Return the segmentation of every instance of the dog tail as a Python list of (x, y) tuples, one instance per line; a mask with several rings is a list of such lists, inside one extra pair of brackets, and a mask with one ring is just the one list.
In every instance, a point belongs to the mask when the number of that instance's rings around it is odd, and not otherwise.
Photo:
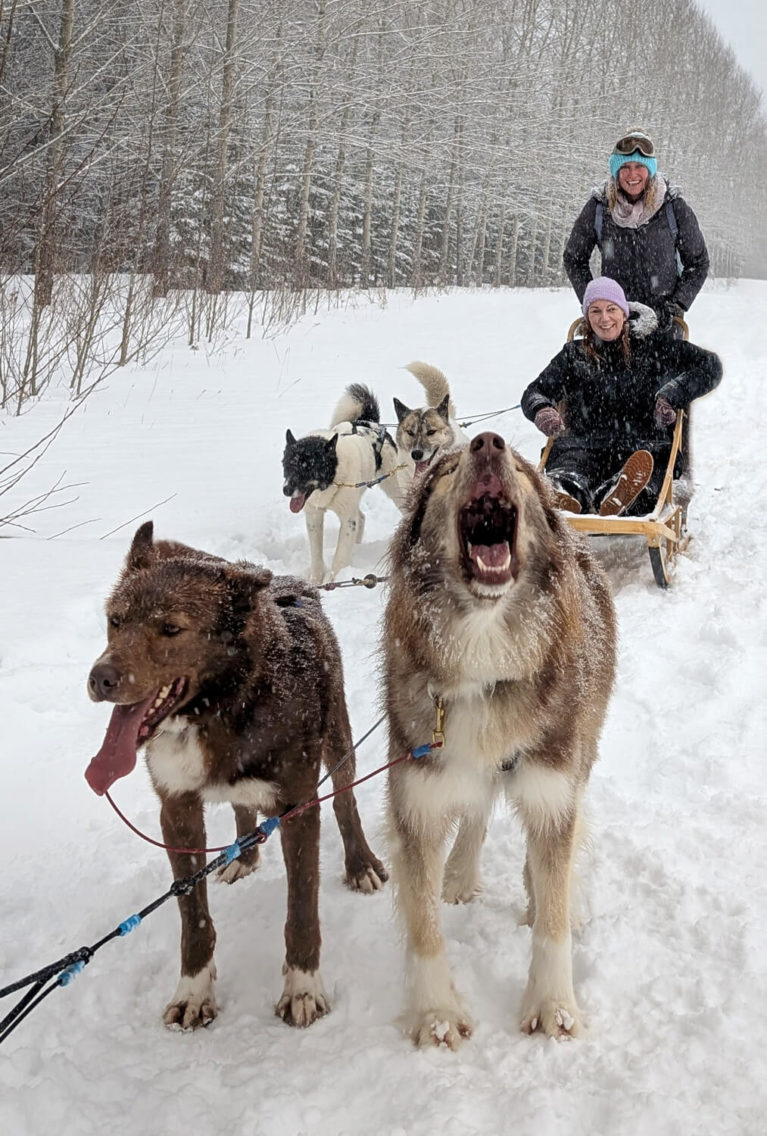
[[(426, 393), (428, 406), (436, 407), (450, 394), (448, 380), (440, 370), (433, 366), (420, 361), (414, 361), (405, 367), (421, 383)], [(449, 417), (455, 417), (455, 408), (451, 397), (448, 406)]]
[(354, 383), (349, 385), (335, 408), (330, 425), (332, 428), (342, 422), (348, 421), (353, 423), (359, 421), (380, 422), (380, 411), (378, 401), (370, 389), (360, 383)]

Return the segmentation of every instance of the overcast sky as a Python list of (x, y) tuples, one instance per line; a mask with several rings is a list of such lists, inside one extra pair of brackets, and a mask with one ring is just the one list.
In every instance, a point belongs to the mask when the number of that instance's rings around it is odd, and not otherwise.
[(723, 38), (734, 51), (741, 65), (749, 72), (761, 89), (763, 96), (763, 105), (767, 110), (767, 0), (697, 0), (698, 5), (711, 19)]

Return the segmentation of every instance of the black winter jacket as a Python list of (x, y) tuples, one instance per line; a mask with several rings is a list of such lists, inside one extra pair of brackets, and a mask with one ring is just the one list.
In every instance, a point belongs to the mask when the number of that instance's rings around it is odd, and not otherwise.
[(657, 330), (656, 318), (644, 306), (631, 304), (630, 341), (631, 359), (627, 366), (620, 341), (600, 344), (600, 363), (588, 356), (580, 339), (567, 343), (525, 391), (520, 402), (523, 412), (531, 421), (542, 407), (559, 406), (566, 428), (566, 434), (556, 440), (558, 450), (572, 445), (594, 448), (634, 449), (646, 444), (669, 442), (673, 428), (656, 426), (654, 419), (655, 400), (660, 394), (676, 409), (686, 408), (691, 401), (715, 388), (721, 380), (723, 365), (716, 354), (691, 343), (673, 338)]
[[(660, 209), (640, 228), (629, 228), (616, 225), (608, 208), (606, 188), (594, 190), (575, 223), (563, 254), (565, 271), (580, 301), (592, 276), (589, 261), (597, 240), (595, 220), (598, 202), (602, 204), (602, 234), (600, 246), (602, 257), (602, 274), (619, 282), (629, 300), (651, 306), (663, 314), (665, 304), (676, 303), (685, 311), (689, 308), (705, 281), (709, 266), (708, 252), (695, 214), (677, 191), (666, 184), (666, 195)], [(676, 241), (670, 228), (666, 200), (671, 200), (678, 229)], [(683, 272), (678, 276), (676, 256), (677, 248)]]

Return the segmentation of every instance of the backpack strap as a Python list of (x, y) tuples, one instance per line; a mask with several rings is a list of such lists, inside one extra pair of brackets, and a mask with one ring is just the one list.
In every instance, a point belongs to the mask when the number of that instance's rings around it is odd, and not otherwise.
[(665, 207), (668, 225), (674, 242), (676, 262), (677, 277), (681, 277), (683, 273), (683, 266), (678, 247), (678, 225), (673, 206), (673, 201), (670, 197), (666, 202)]
[(601, 251), (601, 246), (603, 223), (603, 212), (604, 212), (602, 203), (598, 201), (596, 206), (594, 224), (597, 243)]

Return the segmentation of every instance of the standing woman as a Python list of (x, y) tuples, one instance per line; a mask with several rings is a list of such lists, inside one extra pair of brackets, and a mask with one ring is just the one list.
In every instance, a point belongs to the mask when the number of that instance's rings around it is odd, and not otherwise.
[(602, 260), (601, 274), (617, 281), (630, 300), (653, 307), (662, 331), (673, 330), (673, 317), (687, 311), (704, 283), (709, 269), (708, 251), (695, 214), (676, 188), (672, 188), (657, 170), (657, 158), (653, 142), (644, 131), (635, 130), (618, 140), (609, 160), (610, 177), (602, 188), (595, 189), (576, 221), (563, 254), (565, 271), (580, 301), (591, 278), (589, 263), (594, 246), (599, 246)]
[(521, 402), (523, 412), (543, 434), (555, 438), (544, 469), (554, 488), (559, 507), (575, 512), (598, 512), (604, 516), (649, 512), (656, 502), (669, 459), (676, 413), (719, 384), (723, 370), (717, 354), (659, 331), (654, 312), (643, 304), (628, 303), (619, 283), (602, 276), (587, 284), (582, 307), (586, 324), (584, 338), (568, 342), (524, 392)]

